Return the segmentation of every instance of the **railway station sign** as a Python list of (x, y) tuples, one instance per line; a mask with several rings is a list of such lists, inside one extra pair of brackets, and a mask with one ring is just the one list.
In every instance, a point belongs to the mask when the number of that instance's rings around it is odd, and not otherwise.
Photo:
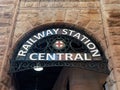
[[(63, 28), (52, 28), (54, 29), (49, 29), (42, 31), (39, 32), (34, 34), (22, 44), (17, 54), (16, 60), (37, 60), (46, 61), (44, 60), (51, 61), (86, 61), (97, 60), (101, 60), (101, 55), (99, 50), (95, 43), (88, 37), (84, 34), (74, 30)], [(65, 49), (70, 46), (71, 48), (72, 46), (72, 45), (76, 48), (75, 44), (72, 44), (70, 41), (70, 44), (66, 43), (66, 40), (63, 39), (65, 38), (59, 38), (60, 36), (64, 36), (62, 37), (68, 36), (66, 37), (71, 37), (77, 40), (77, 41), (72, 40), (72, 42), (76, 42), (74, 43), (80, 42), (83, 46), (87, 48), (87, 52), (82, 51), (78, 52), (80, 51), (75, 52), (75, 50), (71, 49), (70, 51), (74, 50), (72, 51), (74, 52), (69, 52), (69, 50), (64, 52), (61, 52)], [(29, 51), (34, 47), (34, 45), (39, 42), (44, 42), (44, 38), (50, 37), (51, 36), (58, 36), (58, 39), (55, 38), (46, 40), (51, 43), (52, 41), (52, 43), (49, 49), (50, 49), (54, 48), (53, 52), (50, 52), (45, 48), (49, 45), (49, 43), (45, 43), (47, 44), (44, 48), (45, 44), (38, 45), (39, 48), (46, 49), (46, 51), (48, 51), (49, 52), (42, 52), (41, 53), (41, 49), (38, 49), (37, 52), (33, 52)], [(69, 41), (69, 40), (67, 41), (68, 43)], [(56, 52), (54, 52), (55, 49)], [(78, 47), (81, 48), (83, 47)]]

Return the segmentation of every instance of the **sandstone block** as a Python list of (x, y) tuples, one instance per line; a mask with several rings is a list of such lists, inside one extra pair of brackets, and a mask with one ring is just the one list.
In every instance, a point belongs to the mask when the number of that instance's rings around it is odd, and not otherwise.
[(108, 11), (109, 17), (109, 18), (116, 19), (120, 19), (120, 11), (118, 10), (110, 10), (112, 11)]
[(119, 82), (120, 82), (120, 68), (114, 68), (113, 71), (115, 78), (116, 81)]
[(31, 18), (26, 22), (29, 24), (26, 24), (26, 30), (29, 29), (30, 29), (29, 26), (33, 27), (32, 28), (37, 26), (41, 25), (42, 21), (41, 18), (37, 17), (33, 18)]
[(0, 18), (0, 23), (3, 23), (10, 24), (10, 19), (2, 18)]
[(87, 8), (88, 6), (86, 5), (89, 5), (85, 2), (80, 2), (79, 5), (80, 8)]
[(104, 10), (118, 10), (119, 12), (120, 6), (119, 4), (106, 4), (104, 8), (106, 9)]
[[(3, 59), (0, 59), (0, 69), (1, 71)], [(1, 56), (0, 55), (0, 57), (1, 57)]]
[(101, 20), (101, 15), (99, 14), (89, 14), (91, 20), (98, 20), (96, 21)]
[(1, 23), (0, 21), (0, 27), (7, 27), (11, 25), (8, 23)]
[[(4, 57), (3, 55), (0, 55), (0, 61), (2, 61)], [(0, 63), (0, 65), (1, 65), (1, 64)], [(0, 66), (0, 68), (1, 68), (1, 67)]]
[(62, 10), (56, 10), (55, 13), (55, 20), (58, 21), (64, 21), (65, 17), (65, 9), (64, 11)]
[(28, 30), (31, 30), (29, 29), (33, 27), (30, 26), (32, 25), (27, 22), (18, 22), (16, 23), (15, 34), (16, 38), (20, 37), (20, 36)]
[(90, 8), (88, 9), (93, 8), (99, 8), (100, 6), (100, 2), (88, 2), (87, 4), (87, 8)]
[(76, 2), (64, 2), (63, 4), (63, 8), (73, 8), (78, 7), (78, 3), (80, 2), (74, 3)]
[(118, 56), (117, 55), (114, 59), (114, 63), (113, 61), (114, 64), (114, 68), (120, 68), (120, 57)]
[(21, 9), (23, 7), (25, 7), (25, 0), (21, 0), (20, 5)]
[(117, 84), (115, 83), (112, 85), (107, 87), (110, 88), (107, 90), (119, 90), (117, 88)]
[(40, 2), (40, 6), (41, 8), (45, 8), (49, 6), (47, 2)]
[(98, 9), (87, 9), (89, 10), (88, 13), (89, 14), (99, 14), (100, 10)]
[(13, 4), (14, 2), (14, 0), (1, 0), (1, 4)]
[[(45, 2), (49, 4), (48, 5), (47, 7), (51, 8), (55, 8), (55, 2)], [(61, 5), (63, 3), (59, 2), (57, 2)], [(44, 2), (39, 2), (42, 3)]]
[(120, 2), (120, 0), (102, 0), (107, 4), (119, 4)]
[(86, 16), (82, 15), (79, 15), (77, 21), (77, 25), (80, 26), (84, 27), (90, 22), (90, 18)]
[(52, 10), (44, 10), (40, 13), (39, 12), (40, 15), (40, 17), (44, 23), (45, 20), (45, 22), (48, 21), (52, 21), (55, 16), (55, 12)]
[(108, 18), (108, 23), (109, 27), (116, 27), (120, 26), (120, 19), (116, 19), (110, 18), (109, 20)]
[(112, 53), (112, 55), (109, 59), (109, 63), (112, 65), (109, 67), (114, 68), (120, 68), (120, 62), (119, 49), (120, 46), (118, 45), (112, 45), (112, 47), (111, 45), (112, 49), (108, 51)]
[(51, 7), (56, 8), (62, 8), (64, 3), (62, 2), (54, 2), (53, 6)]
[(26, 0), (25, 5), (25, 7), (38, 7), (39, 5), (39, 1), (37, 0)]
[(73, 22), (74, 23), (76, 21), (78, 17), (78, 12), (80, 11), (74, 10), (68, 10), (67, 9), (66, 14), (65, 20), (71, 22), (72, 23)]
[(10, 25), (10, 19), (2, 18), (0, 18), (0, 27), (6, 27)]
[(79, 3), (78, 6), (80, 8), (93, 9), (101, 7), (100, 6), (100, 5), (99, 1), (93, 2), (95, 1), (91, 2), (90, 1), (88, 2), (77, 2)]
[(87, 15), (89, 11), (89, 9), (80, 9), (79, 13), (84, 15), (85, 13)]
[(3, 15), (4, 18), (12, 18), (13, 14), (10, 12), (5, 12)]
[(114, 50), (114, 54), (113, 52), (114, 56), (119, 56), (120, 54), (120, 45), (114, 45), (113, 48)]
[(0, 45), (6, 45), (7, 44), (7, 40), (6, 42), (3, 38), (3, 40), (0, 40)]
[(17, 21), (23, 21), (28, 20), (28, 14), (19, 14), (17, 18)]
[(0, 36), (6, 35), (10, 33), (9, 32), (8, 27), (0, 27)]
[(109, 31), (111, 36), (120, 36), (120, 27), (110, 27)]
[(120, 82), (117, 82), (117, 90), (120, 90)]
[[(86, 28), (91, 30), (92, 32), (96, 32), (100, 30), (102, 30), (102, 26), (101, 21), (90, 21), (87, 26)], [(102, 31), (101, 33), (103, 34)]]
[(116, 85), (117, 87), (116, 83), (116, 79), (113, 71), (112, 70), (109, 76), (108, 76), (106, 81), (107, 81), (106, 85), (107, 83), (106, 88), (108, 88), (108, 90), (117, 90)]
[(108, 83), (112, 84), (112, 82), (116, 81), (113, 70), (112, 70), (106, 80)]
[(120, 36), (111, 36), (112, 41), (113, 43), (111, 44), (116, 45), (120, 45)]

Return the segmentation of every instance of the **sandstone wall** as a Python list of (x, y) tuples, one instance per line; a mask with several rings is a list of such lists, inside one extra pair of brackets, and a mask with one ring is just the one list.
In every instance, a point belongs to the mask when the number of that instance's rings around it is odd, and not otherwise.
[(120, 90), (120, 76), (119, 78), (120, 70), (120, 19), (120, 0), (0, 0), (0, 11), (1, 9), (0, 16), (0, 72), (1, 70), (0, 77), (0, 90), (6, 90), (10, 86), (8, 82), (10, 81), (9, 75), (7, 73), (9, 68), (9, 64), (8, 59), (9, 61), (9, 56), (11, 56), (11, 52), (16, 43), (20, 38), (24, 34), (34, 28), (34, 27), (48, 23), (62, 22), (74, 24), (77, 26), (82, 27), (86, 29), (86, 32), (90, 32), (89, 34), (93, 36), (101, 45), (105, 53), (107, 58), (109, 61), (109, 67), (111, 71), (111, 73), (109, 77), (108, 76), (108, 81), (110, 86), (110, 90)]
[(14, 23), (15, 23), (14, 21), (16, 20), (14, 20), (16, 12), (17, 1), (13, 0), (0, 0), (0, 90), (8, 90), (8, 89), (10, 85), (10, 78), (8, 74), (8, 69), (9, 65), (7, 64), (7, 60), (9, 60), (8, 57), (9, 57), (9, 53), (8, 53), (10, 49), (11, 38), (9, 37), (11, 37), (11, 33), (13, 33)]
[(103, 20), (104, 29), (108, 43), (108, 48), (109, 48), (108, 50), (110, 58), (109, 60), (109, 64), (111, 72), (107, 80), (109, 84), (108, 87), (109, 85), (109, 90), (120, 90), (120, 0), (101, 0), (101, 5)]

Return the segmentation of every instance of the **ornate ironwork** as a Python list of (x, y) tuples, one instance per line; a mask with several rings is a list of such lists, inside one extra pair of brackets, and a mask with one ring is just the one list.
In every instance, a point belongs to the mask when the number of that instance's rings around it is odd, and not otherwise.
[(30, 69), (33, 69), (34, 66), (48, 67), (59, 66), (70, 67), (74, 67), (72, 68), (77, 67), (78, 67), (82, 69), (90, 70), (99, 72), (109, 74), (109, 71), (107, 67), (107, 62), (99, 61), (76, 61), (78, 62), (70, 61), (32, 61), (26, 60), (28, 61), (14, 61), (12, 62), (11, 71), (9, 72), (15, 73), (13, 72), (18, 72)]
[[(15, 72), (24, 71), (22, 70), (32, 69), (34, 66), (39, 65), (37, 66), (47, 67), (58, 66), (75, 67), (79, 67), (83, 69), (93, 70), (94, 71), (106, 73), (110, 73), (109, 72), (107, 65), (107, 61), (105, 57), (104, 53), (96, 41), (90, 36), (85, 33), (83, 29), (79, 30), (75, 26), (74, 26), (57, 24), (53, 25), (35, 28), (34, 32), (27, 33), (25, 37), (21, 39), (20, 43), (18, 43), (12, 58), (11, 63), (10, 72), (14, 73)], [(38, 61), (24, 60), (24, 59), (20, 60), (16, 60), (17, 55), (19, 50), (24, 43), (33, 35), (34, 35), (39, 32), (44, 30), (51, 29), (54, 27), (66, 28), (71, 29), (77, 31), (83, 34), (84, 35), (88, 36), (91, 40), (91, 41), (95, 43), (98, 49), (100, 49), (101, 59), (101, 61), (44, 61), (36, 60)], [(58, 35), (53, 35), (45, 37), (39, 40), (31, 46), (32, 47), (28, 50), (27, 54), (32, 53), (87, 53), (91, 54), (91, 53), (87, 47), (86, 45), (79, 40), (70, 36), (65, 35), (61, 35), (57, 34)], [(66, 46), (60, 49), (56, 49), (53, 44), (57, 41), (62, 41), (65, 45)], [(28, 58), (24, 58), (26, 59)]]
[[(51, 53), (53, 52), (58, 53), (56, 52), (65, 53), (74, 53), (81, 52), (90, 53), (86, 46), (82, 43), (78, 41), (78, 40), (74, 38), (69, 36), (59, 35), (53, 35), (55, 36), (50, 36), (42, 39), (35, 43), (28, 52), (31, 53), (35, 53), (33, 52), (39, 53), (43, 53), (41, 52), (47, 53)], [(105, 60), (99, 61), (67, 61), (69, 62), (65, 61), (38, 61), (22, 60), (12, 60), (11, 63), (11, 67), (10, 72), (14, 73), (15, 72), (23, 71), (29, 69), (33, 69), (33, 67), (37, 65), (37, 66), (46, 67), (58, 66), (73, 67), (78, 67), (84, 69), (91, 70), (104, 73), (109, 73), (109, 71), (107, 67), (107, 62)], [(65, 48), (61, 49), (55, 49), (53, 46), (54, 42), (58, 40), (62, 40), (65, 44), (66, 45)]]
[[(69, 36), (61, 35), (52, 35), (54, 36), (49, 36), (40, 40), (33, 45), (29, 51), (30, 54), (31, 52), (34, 53), (44, 53), (42, 52), (47, 53), (54, 53), (52, 52), (57, 53), (75, 53), (80, 52), (78, 53), (83, 52), (90, 53), (86, 46), (77, 39)], [(63, 41), (65, 44), (65, 48), (61, 49), (57, 49), (53, 47), (53, 43), (54, 45), (55, 41), (59, 41), (59, 40)]]

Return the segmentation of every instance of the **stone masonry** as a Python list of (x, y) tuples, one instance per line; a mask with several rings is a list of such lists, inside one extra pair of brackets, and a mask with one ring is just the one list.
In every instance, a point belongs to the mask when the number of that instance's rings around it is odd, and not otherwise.
[(32, 29), (36, 27), (44, 24), (60, 22), (73, 24), (79, 27), (85, 28), (85, 31), (89, 33), (89, 35), (93, 36), (100, 44), (104, 51), (109, 63), (110, 74), (106, 80), (107, 80), (109, 86), (109, 90), (120, 90), (120, 0), (0, 0), (0, 11), (1, 9), (0, 16), (0, 90), (13, 90), (11, 84), (11, 80), (10, 76), (8, 72), (9, 68), (9, 61), (12, 54), (12, 50), (23, 35), (28, 32)]
[(108, 43), (108, 50), (110, 58), (109, 59), (109, 64), (111, 72), (108, 78), (107, 79), (108, 83), (110, 84), (109, 89), (110, 90), (120, 90), (120, 75), (119, 77), (120, 71), (120, 0), (101, 0), (101, 6), (103, 19), (103, 23), (105, 31), (106, 36)]

